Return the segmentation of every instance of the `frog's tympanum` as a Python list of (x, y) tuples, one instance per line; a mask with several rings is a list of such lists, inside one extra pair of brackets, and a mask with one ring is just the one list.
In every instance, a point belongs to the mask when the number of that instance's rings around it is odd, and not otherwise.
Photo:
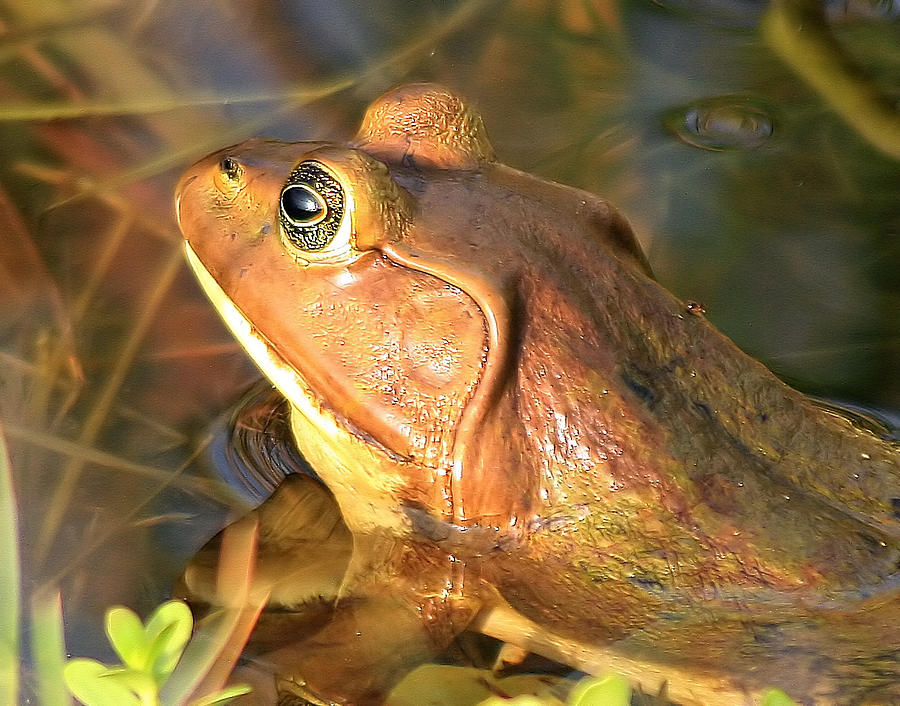
[[(517, 171), (497, 161), (478, 114), (441, 86), (413, 85), (390, 91), (369, 107), (357, 136), (347, 144), (253, 140), (221, 151), (193, 165), (178, 185), (177, 209), (191, 267), (237, 339), (289, 403), (293, 441), (319, 477), (299, 496), (333, 495), (341, 516), (326, 521), (351, 538), (331, 590), (275, 590), (282, 610), (324, 597), (335, 611), (293, 648), (272, 648), (271, 661), (281, 674), (326, 702), (376, 702), (404, 670), (447, 645), (462, 629), (478, 629), (580, 669), (624, 671), (639, 680), (668, 679), (668, 695), (678, 701), (734, 704), (772, 684), (814, 703), (900, 703), (900, 616), (897, 594), (900, 553), (900, 457), (895, 446), (787, 387), (656, 282), (626, 220), (602, 198)], [(281, 565), (301, 575), (303, 557), (287, 548)], [(282, 502), (281, 526), (291, 521), (294, 496)]]

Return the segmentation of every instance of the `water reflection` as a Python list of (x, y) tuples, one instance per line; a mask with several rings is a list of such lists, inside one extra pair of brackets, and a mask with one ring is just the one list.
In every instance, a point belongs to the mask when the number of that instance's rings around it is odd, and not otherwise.
[(293, 474), (316, 475), (292, 444), (283, 443), (290, 438), (290, 407), (284, 398), (266, 381), (260, 381), (248, 391), (229, 414), (223, 417), (212, 427), (213, 435), (207, 455), (212, 465), (211, 471), (215, 477), (220, 478), (251, 506), (255, 506), (270, 496), (286, 477)]

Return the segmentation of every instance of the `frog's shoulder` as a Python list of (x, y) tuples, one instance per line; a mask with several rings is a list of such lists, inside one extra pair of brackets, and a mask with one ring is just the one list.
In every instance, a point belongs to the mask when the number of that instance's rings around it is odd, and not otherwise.
[(369, 106), (353, 145), (384, 162), (421, 168), (425, 167), (472, 170), (495, 160), (494, 151), (489, 141), (480, 115), (461, 98), (443, 86), (429, 83), (417, 83), (397, 87), (382, 95)]
[[(482, 184), (489, 183), (498, 190), (490, 197), (496, 202), (508, 202), (514, 197), (525, 203), (530, 210), (527, 217), (518, 216), (520, 221), (527, 221), (533, 229), (551, 242), (555, 249), (554, 262), (566, 257), (574, 258), (583, 264), (595, 259), (601, 254), (612, 254), (629, 268), (654, 280), (650, 265), (628, 220), (606, 199), (584, 190), (542, 178), (501, 163), (497, 162), (484, 167)], [(524, 213), (528, 210), (524, 204), (518, 211)]]
[(628, 220), (614, 207), (606, 200), (596, 196), (589, 194), (590, 198), (585, 200), (585, 205), (588, 210), (589, 229), (597, 237), (619, 257), (633, 264), (639, 270), (650, 278), (654, 278), (650, 264)]

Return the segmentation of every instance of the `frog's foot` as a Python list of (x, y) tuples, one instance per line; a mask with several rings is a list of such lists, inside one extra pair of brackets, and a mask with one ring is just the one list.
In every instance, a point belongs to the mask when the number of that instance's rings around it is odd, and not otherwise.
[[(444, 623), (444, 616), (434, 614), (386, 584), (369, 596), (342, 599), (336, 606), (321, 606), (327, 614), (327, 620), (313, 621), (301, 613), (265, 613), (250, 648), (259, 652), (244, 661), (265, 682), (264, 691), (277, 694), (277, 702), (300, 698), (312, 704), (352, 704), (362, 706), (382, 703), (390, 689), (413, 669), (436, 656), (455, 635), (443, 625), (435, 626), (433, 622)], [(302, 629), (297, 628), (297, 620), (302, 622)]]

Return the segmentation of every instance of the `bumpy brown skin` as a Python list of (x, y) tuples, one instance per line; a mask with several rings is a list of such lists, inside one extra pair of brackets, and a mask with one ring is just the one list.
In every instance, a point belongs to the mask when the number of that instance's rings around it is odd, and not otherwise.
[[(441, 87), (414, 84), (388, 93), (371, 106), (353, 146), (252, 141), (215, 154), (191, 168), (179, 187), (179, 217), (185, 236), (207, 270), (283, 361), (301, 373), (317, 404), (330, 412), (358, 448), (365, 445), (377, 472), (353, 472), (353, 463), (332, 463), (305, 438), (296, 439), (334, 495), (354, 536), (390, 537), (390, 549), (345, 580), (346, 592), (377, 596), (397, 570), (411, 602), (428, 602), (442, 580), (456, 598), (429, 612), (428, 633), (442, 644), (496, 591), (517, 610), (558, 634), (657, 662), (683, 664), (750, 689), (781, 682), (797, 697), (840, 702), (900, 700), (898, 565), (900, 557), (900, 458), (896, 447), (820, 408), (782, 383), (655, 282), (625, 220), (602, 199), (497, 164), (478, 115)], [(326, 165), (353, 194), (356, 256), (349, 261), (303, 266), (278, 233), (279, 193), (292, 167), (309, 158)], [(240, 184), (222, 185), (221, 163), (228, 156), (244, 169)]]

